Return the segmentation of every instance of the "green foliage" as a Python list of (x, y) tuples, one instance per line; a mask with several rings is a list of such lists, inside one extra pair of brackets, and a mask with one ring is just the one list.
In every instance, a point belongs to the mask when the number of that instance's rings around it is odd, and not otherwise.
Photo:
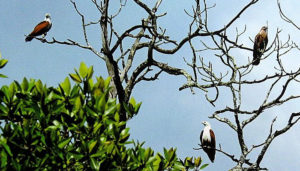
[[(159, 153), (155, 154), (151, 148), (143, 148), (143, 143), (136, 143), (133, 141), (129, 141), (129, 128), (126, 128), (126, 122), (120, 121), (119, 116), (120, 104), (114, 99), (109, 98), (109, 86), (110, 78), (104, 80), (102, 77), (97, 77), (95, 83), (92, 78), (93, 74), (93, 68), (81, 63), (79, 70), (69, 76), (76, 84), (71, 83), (68, 77), (56, 87), (47, 87), (41, 80), (25, 79), (20, 83), (16, 81), (7, 86), (3, 86), (0, 91), (0, 126), (1, 130), (0, 141), (0, 170), (52, 170), (56, 169), (63, 170), (164, 170), (168, 169), (175, 170), (184, 170), (196, 168), (203, 168), (207, 165), (201, 165), (202, 161), (201, 158), (187, 158), (183, 160), (178, 159), (176, 153), (176, 149), (164, 149), (164, 155)], [(126, 110), (132, 114), (137, 113), (141, 104), (131, 98)]]

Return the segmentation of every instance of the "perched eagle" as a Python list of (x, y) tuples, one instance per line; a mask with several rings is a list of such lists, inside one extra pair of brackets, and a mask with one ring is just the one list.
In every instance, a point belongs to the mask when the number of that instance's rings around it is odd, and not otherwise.
[(265, 26), (263, 26), (260, 31), (256, 36), (254, 41), (253, 56), (253, 65), (258, 65), (260, 63), (260, 59), (263, 54), (264, 53), (267, 46), (268, 40), (267, 32), (268, 28)]
[(35, 37), (41, 35), (42, 35), (43, 39), (45, 37), (47, 33), (50, 29), (52, 25), (51, 20), (50, 14), (47, 13), (46, 12), (45, 17), (44, 21), (41, 22), (37, 25), (36, 25), (34, 29), (25, 39), (26, 42), (30, 41)]
[(215, 156), (216, 149), (215, 151), (216, 144), (215, 135), (212, 129), (211, 128), (210, 124), (206, 121), (205, 121), (201, 123), (205, 126), (203, 130), (200, 135), (200, 138), (201, 146), (203, 149), (207, 154), (211, 161), (214, 162)]

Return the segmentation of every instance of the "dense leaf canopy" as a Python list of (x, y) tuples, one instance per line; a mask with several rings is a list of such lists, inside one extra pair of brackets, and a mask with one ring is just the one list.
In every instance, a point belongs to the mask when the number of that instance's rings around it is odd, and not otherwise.
[(88, 67), (82, 62), (78, 71), (75, 68), (75, 73), (69, 74), (74, 83), (72, 83), (68, 77), (56, 87), (48, 87), (40, 80), (26, 79), (25, 77), (21, 83), (16, 81), (6, 86), (2, 86), (0, 93), (0, 119), (1, 125), (0, 146), (1, 170), (26, 170), (28, 169), (51, 170), (57, 169), (66, 170), (161, 170), (169, 169), (176, 170), (201, 169), (205, 168), (208, 164), (201, 165), (201, 157), (195, 158), (188, 157), (183, 160), (178, 159), (176, 155), (176, 149), (164, 149), (164, 154), (156, 153), (150, 148), (144, 148), (142, 143), (135, 142), (129, 140), (129, 128), (126, 127), (126, 121), (121, 121), (119, 115), (120, 105), (123, 105), (129, 118), (136, 115), (141, 105), (132, 98), (128, 105), (118, 103), (115, 99), (109, 98), (110, 82), (110, 78), (104, 79), (101, 77), (96, 77), (96, 81), (93, 81), (93, 67)]

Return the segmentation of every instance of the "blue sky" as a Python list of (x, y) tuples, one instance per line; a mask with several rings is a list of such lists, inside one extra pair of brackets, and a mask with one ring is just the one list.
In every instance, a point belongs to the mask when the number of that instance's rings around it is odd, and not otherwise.
[[(107, 76), (107, 70), (103, 61), (90, 52), (79, 48), (61, 45), (48, 45), (35, 40), (25, 44), (25, 34), (29, 33), (36, 24), (44, 19), (44, 13), (51, 13), (53, 25), (47, 36), (48, 40), (53, 37), (59, 40), (63, 41), (69, 38), (79, 42), (84, 42), (79, 17), (68, 0), (36, 1), (32, 0), (22, 1), (12, 0), (1, 2), (0, 11), (0, 51), (3, 57), (9, 60), (8, 65), (0, 72), (10, 77), (6, 79), (0, 79), (0, 85), (8, 84), (14, 80), (22, 81), (23, 77), (40, 79), (48, 85), (56, 86), (83, 61), (88, 65), (94, 65), (95, 75)], [(222, 149), (238, 156), (240, 152), (235, 132), (223, 124), (207, 118), (215, 111), (229, 104), (229, 92), (222, 92), (215, 108), (206, 102), (203, 92), (197, 90), (194, 96), (189, 90), (178, 91), (179, 87), (186, 82), (184, 78), (162, 74), (159, 80), (154, 82), (144, 82), (136, 86), (133, 95), (137, 101), (143, 102), (139, 115), (128, 122), (131, 129), (131, 138), (141, 141), (146, 141), (145, 146), (150, 146), (156, 151), (162, 151), (163, 147), (177, 147), (177, 151), (180, 157), (189, 156), (202, 156), (205, 162), (210, 163), (204, 152), (192, 150), (199, 142), (199, 134), (203, 128), (202, 121), (207, 120), (211, 123), (217, 137), (217, 144), (222, 144)], [(236, 26), (241, 30), (247, 24), (247, 31), (240, 41), (246, 46), (253, 47), (249, 37), (253, 38), (260, 28), (268, 22), (269, 28), (269, 38), (273, 39), (277, 28), (283, 29), (281, 38), (286, 40), (288, 33), (299, 45), (299, 31), (284, 22), (279, 18), (276, 0), (266, 0), (257, 3), (242, 15), (228, 32), (229, 35), (234, 35)], [(296, 164), (300, 155), (300, 136), (298, 132), (300, 125), (299, 123), (287, 133), (274, 140), (261, 165), (263, 167), (267, 167), (271, 170), (299, 170), (300, 166)], [(264, 139), (268, 134), (270, 123), (274, 117), (278, 116), (275, 128), (280, 129), (287, 121), (289, 113), (299, 111), (299, 102), (295, 101), (280, 107), (276, 107), (269, 110), (261, 117), (246, 129), (246, 141), (247, 145), (262, 143)], [(166, 16), (159, 20), (160, 25), (167, 28), (167, 32), (172, 38), (179, 39), (187, 35), (189, 21), (183, 10), (191, 11), (193, 0), (184, 1), (176, 0), (170, 1), (164, 0), (158, 13), (168, 12)], [(231, 0), (225, 1), (214, 0), (208, 3), (217, 3), (216, 7), (209, 12), (210, 29), (219, 29), (231, 19), (248, 1)], [(116, 20), (115, 26), (117, 31), (123, 31), (147, 16), (145, 12), (129, 1), (121, 14)], [(246, 87), (243, 92), (245, 95), (243, 101), (244, 108), (253, 109), (263, 100), (261, 94), (265, 92), (267, 84), (260, 87), (254, 92), (252, 87)], [(185, 47), (173, 56), (155, 56), (155, 58), (165, 58), (161, 61), (180, 67), (186, 68), (183, 57), (189, 58), (191, 54), (188, 47)], [(251, 78), (262, 78), (265, 74), (274, 72), (274, 56), (254, 69)], [(217, 152), (215, 163), (210, 165), (206, 170), (229, 170), (233, 165), (231, 160)], [(89, 19), (96, 20), (99, 14), (90, 1), (79, 1), (78, 7)], [(282, 5), (288, 15), (300, 24), (299, 17), (295, 12), (300, 7), (300, 2), (285, 0)], [(101, 44), (99, 27), (95, 26), (88, 30), (90, 40), (95, 48), (99, 49)], [(285, 65), (293, 69), (299, 68), (299, 51), (286, 56), (283, 60)], [(235, 55), (238, 61), (245, 62), (252, 57), (251, 52), (237, 51)], [(296, 94), (300, 90), (295, 83), (289, 90), (289, 94)], [(137, 62), (145, 58), (145, 54), (139, 52)], [(202, 56), (209, 57), (209, 53)]]

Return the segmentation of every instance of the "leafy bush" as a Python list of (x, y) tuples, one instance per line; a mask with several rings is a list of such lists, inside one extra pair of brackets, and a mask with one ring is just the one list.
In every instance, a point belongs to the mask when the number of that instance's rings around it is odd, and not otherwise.
[[(177, 158), (176, 153), (176, 149), (164, 149), (164, 155), (159, 153), (155, 154), (151, 148), (143, 148), (143, 143), (137, 143), (133, 141), (129, 141), (129, 128), (126, 127), (126, 122), (120, 121), (119, 116), (120, 104), (114, 99), (109, 98), (109, 89), (110, 78), (104, 80), (102, 77), (97, 77), (95, 83), (92, 78), (93, 74), (93, 67), (88, 67), (82, 62), (78, 71), (69, 75), (75, 83), (71, 84), (70, 79), (66, 78), (57, 88), (52, 87), (48, 87), (39, 80), (27, 80), (25, 77), (21, 83), (15, 81), (7, 86), (3, 86), (0, 91), (0, 126), (1, 130), (0, 141), (1, 170), (52, 170), (56, 169), (63, 170), (161, 170), (169, 169), (176, 170), (182, 170), (196, 168), (205, 168), (207, 164), (201, 165), (201, 158), (187, 158), (183, 161)], [(136, 103), (133, 97), (125, 107), (129, 113), (134, 114), (138, 112), (141, 103)]]

